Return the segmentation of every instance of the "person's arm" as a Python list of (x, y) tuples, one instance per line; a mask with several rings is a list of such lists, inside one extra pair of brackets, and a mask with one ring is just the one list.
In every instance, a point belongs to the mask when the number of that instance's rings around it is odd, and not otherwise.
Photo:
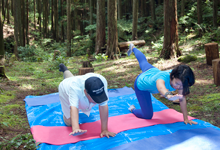
[(109, 138), (109, 136), (110, 136), (114, 137), (116, 134), (117, 133), (109, 132), (108, 129), (108, 105), (104, 105), (106, 106), (99, 106), (100, 117), (101, 121), (101, 133), (100, 135), (101, 137), (106, 136)]
[[(188, 116), (187, 105), (186, 98), (184, 95), (183, 97), (179, 99), (180, 103), (180, 107), (183, 114), (184, 122), (185, 124), (189, 124), (187, 123), (191, 124), (189, 125), (196, 124), (198, 123), (191, 120), (188, 120)], [(178, 90), (178, 93), (181, 94), (182, 92), (182, 90)]]
[[(170, 91), (166, 88), (165, 83), (165, 81), (161, 79), (158, 79), (156, 82), (156, 86), (159, 92), (159, 93), (165, 97), (165, 94)], [(175, 95), (167, 95), (166, 98), (170, 100), (175, 100), (183, 97), (182, 96), (181, 94), (177, 94)]]
[(80, 135), (88, 131), (86, 130), (81, 130), (79, 126), (79, 115), (78, 108), (74, 106), (70, 106), (70, 115), (71, 119), (72, 131), (69, 135), (75, 135), (73, 136), (78, 135)]

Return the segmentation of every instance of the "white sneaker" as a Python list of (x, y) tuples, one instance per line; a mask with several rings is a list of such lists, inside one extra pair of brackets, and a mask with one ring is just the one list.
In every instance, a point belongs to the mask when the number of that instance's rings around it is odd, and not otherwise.
[(133, 105), (130, 105), (130, 107), (128, 109), (131, 113), (134, 108), (135, 110), (135, 106)]

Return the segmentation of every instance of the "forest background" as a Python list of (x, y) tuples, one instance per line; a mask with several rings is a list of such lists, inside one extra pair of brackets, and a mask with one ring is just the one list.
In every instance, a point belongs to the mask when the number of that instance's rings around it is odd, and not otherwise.
[[(171, 69), (180, 64), (187, 64), (193, 69), (196, 79), (196, 83), (191, 89), (191, 93), (187, 98), (188, 104), (187, 104), (189, 115), (208, 122), (219, 127), (220, 121), (220, 88), (214, 84), (212, 66), (207, 65), (204, 45), (208, 43), (217, 43), (219, 46), (220, 32), (220, 4), (219, 0), (0, 0), (0, 77), (0, 105), (0, 149), (34, 149), (35, 145), (26, 116), (25, 104), (23, 100), (27, 95), (43, 95), (56, 92), (58, 91), (57, 87), (62, 80), (62, 74), (58, 70), (59, 63), (64, 63), (74, 75), (77, 75), (83, 61), (90, 61), (96, 73), (102, 74), (108, 81), (109, 89), (116, 88), (120, 88), (125, 86), (132, 87), (135, 79), (141, 71), (137, 61), (134, 56), (126, 57), (126, 53), (129, 43), (133, 42), (146, 56), (150, 63), (162, 70), (166, 70)], [(157, 94), (153, 95), (169, 107), (174, 109), (180, 112), (179, 106), (174, 104)], [(124, 47), (122, 42), (127, 42)], [(144, 44), (138, 44), (144, 41)]]

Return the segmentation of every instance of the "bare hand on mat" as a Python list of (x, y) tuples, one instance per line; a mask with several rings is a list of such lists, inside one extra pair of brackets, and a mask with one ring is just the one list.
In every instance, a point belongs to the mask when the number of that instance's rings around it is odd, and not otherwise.
[(81, 135), (87, 132), (87, 130), (75, 129), (74, 131), (69, 134), (69, 135), (78, 136), (76, 135)]
[(110, 132), (106, 130), (102, 131), (103, 132), (99, 135), (102, 137), (105, 136), (109, 138), (111, 135), (111, 137), (115, 137), (116, 133)]
[(184, 120), (184, 123), (187, 124), (189, 123), (190, 125), (195, 124), (199, 124), (197, 122), (190, 120), (186, 119), (188, 120)]

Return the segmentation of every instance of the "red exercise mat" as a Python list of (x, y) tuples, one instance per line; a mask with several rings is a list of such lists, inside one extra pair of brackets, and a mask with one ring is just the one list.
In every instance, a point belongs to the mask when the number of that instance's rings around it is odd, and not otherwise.
[[(72, 131), (71, 127), (63, 126), (40, 126), (42, 125), (33, 126), (31, 129), (33, 136), (36, 141), (37, 142), (46, 143), (56, 145), (62, 145), (71, 143), (75, 143), (79, 141), (87, 140), (91, 139), (100, 138), (101, 128), (101, 124), (100, 120), (98, 121), (89, 123), (85, 123), (80, 125), (80, 128), (88, 131), (84, 134), (79, 136), (69, 136), (69, 135)], [(167, 124), (184, 121), (182, 113), (180, 113), (172, 109), (166, 109), (158, 112), (154, 112), (153, 118), (149, 120), (145, 119), (142, 119), (138, 118), (134, 115), (132, 113), (118, 116), (110, 117), (109, 116), (108, 124), (108, 128), (110, 132), (118, 133), (127, 130), (144, 127), (160, 124)], [(188, 116), (189, 120), (195, 119), (195, 118)]]

